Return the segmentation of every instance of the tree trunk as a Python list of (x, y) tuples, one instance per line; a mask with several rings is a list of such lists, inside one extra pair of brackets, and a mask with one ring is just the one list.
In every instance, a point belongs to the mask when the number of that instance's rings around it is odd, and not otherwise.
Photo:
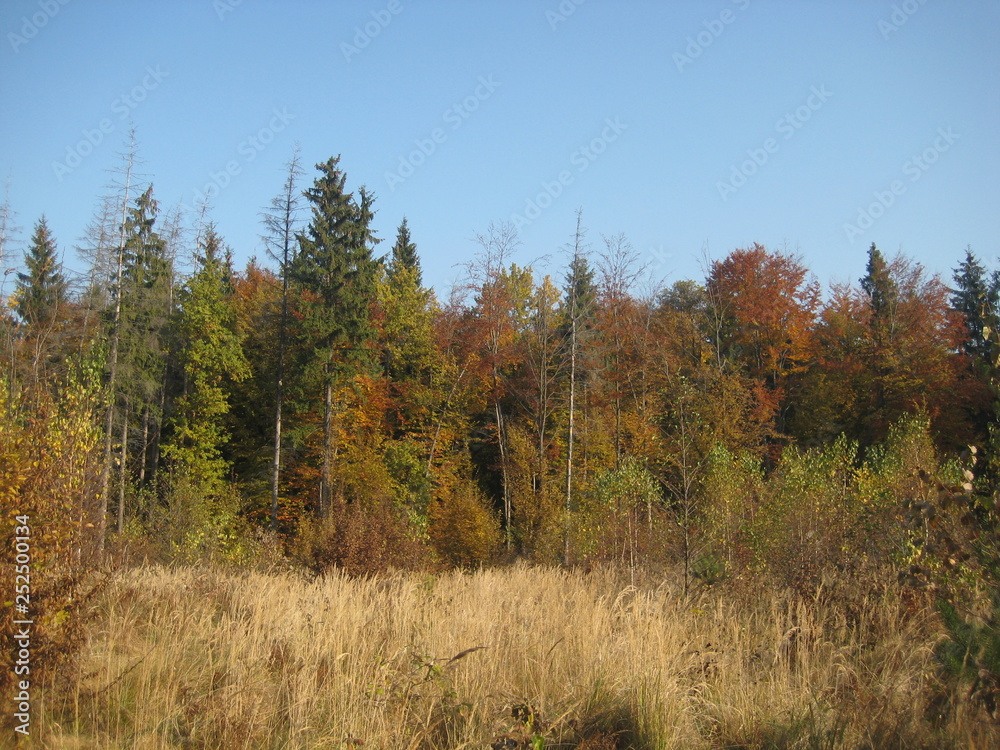
[(122, 202), (121, 223), (116, 268), (116, 286), (108, 367), (107, 402), (105, 425), (104, 461), (102, 466), (97, 545), (99, 553), (103, 552), (106, 540), (108, 502), (112, 456), (114, 416), (116, 399), (117, 373), (121, 320), (122, 298), (122, 283), (125, 237), (125, 228), (132, 171), (135, 157), (135, 143), (133, 130), (129, 154), (127, 158), (124, 194)]

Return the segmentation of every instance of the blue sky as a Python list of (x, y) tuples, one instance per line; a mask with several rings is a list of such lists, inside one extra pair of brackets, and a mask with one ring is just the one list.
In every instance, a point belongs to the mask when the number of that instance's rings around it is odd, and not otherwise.
[(703, 279), (703, 251), (716, 259), (754, 242), (799, 253), (823, 283), (859, 279), (871, 241), (889, 255), (901, 251), (949, 279), (967, 244), (992, 268), (1000, 254), (1000, 1), (717, 0), (710, 2), (619, 0), (301, 2), (293, 0), (5, 0), (0, 8), (0, 180), (9, 180), (9, 200), (22, 231), (8, 252), (19, 256), (38, 217), (44, 212), (69, 263), (134, 123), (146, 174), (162, 207), (193, 205), (199, 191), (211, 194), (211, 216), (241, 265), (252, 255), (261, 256), (259, 212), (281, 188), (284, 166), (298, 141), (311, 183), (314, 164), (339, 153), (351, 190), (365, 184), (376, 196), (376, 227), (386, 253), (405, 214), (422, 257), (427, 282), (444, 291), (477, 249), (471, 238), (499, 220), (517, 223), (522, 244), (514, 260), (561, 277), (578, 207), (595, 252), (604, 237), (624, 233), (657, 280)]

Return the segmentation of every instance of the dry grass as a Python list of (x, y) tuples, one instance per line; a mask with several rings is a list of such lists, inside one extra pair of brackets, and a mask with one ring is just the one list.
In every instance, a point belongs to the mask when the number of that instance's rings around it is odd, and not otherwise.
[(291, 575), (232, 574), (195, 569), (133, 571), (107, 590), (76, 676), (41, 695), (41, 742), (53, 748), (381, 748), (396, 750), (424, 748), (792, 748), (989, 747), (998, 740), (994, 728), (960, 709), (937, 727), (929, 720), (937, 694), (932, 648), (941, 634), (934, 618), (888, 594), (845, 606), (758, 591), (712, 591), (685, 602), (669, 585), (628, 586), (613, 572), (580, 573), (519, 567), (429, 576), (404, 574), (358, 579), (335, 574), (311, 581)]

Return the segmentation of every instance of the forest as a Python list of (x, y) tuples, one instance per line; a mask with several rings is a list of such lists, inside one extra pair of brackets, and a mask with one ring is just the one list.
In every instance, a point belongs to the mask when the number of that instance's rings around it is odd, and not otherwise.
[[(913, 725), (852, 746), (942, 747), (995, 740), (1000, 684), (997, 516), (1000, 479), (1000, 273), (969, 249), (957, 249), (951, 279), (930, 272), (916, 259), (871, 247), (853, 282), (824, 288), (797, 254), (754, 244), (704, 262), (705, 276), (653, 287), (626, 234), (591, 236), (581, 210), (551, 275), (512, 262), (521, 245), (511, 223), (493, 223), (474, 238), (461, 282), (445, 292), (423, 285), (420, 253), (431, 253), (402, 217), (394, 238), (375, 237), (376, 197), (349, 182), (337, 156), (306, 170), (297, 151), (260, 223), (268, 254), (239, 267), (206, 210), (198, 218), (161, 210), (152, 184), (137, 179), (130, 154), (78, 247), (79, 273), (63, 268), (59, 241), (38, 216), (0, 313), (0, 498), (9, 539), (18, 517), (31, 521), (38, 668), (57, 675), (82, 647), (94, 607), (116, 578), (155, 565), (241, 571), (282, 569), (311, 580), (367, 581), (404, 574), (471, 577), (543, 567), (548, 575), (615, 576), (638, 592), (666, 579), (682, 602), (727, 592), (775, 591), (864, 622), (870, 597), (892, 597), (900, 617), (932, 618), (926, 689)], [(599, 739), (524, 705), (506, 729), (510, 747), (577, 747), (659, 746), (643, 722), (608, 724)], [(412, 747), (456, 747), (469, 719), (443, 686), (444, 669), (427, 659), (426, 678), (412, 678), (403, 706), (433, 689), (444, 718), (411, 728)], [(699, 735), (713, 746), (793, 747), (792, 738), (725, 736), (726, 717)], [(10, 265), (13, 219), (9, 204), (0, 215), (2, 261)], [(14, 546), (6, 545), (0, 582), (12, 591)], [(844, 746), (824, 723), (825, 747)], [(216, 736), (200, 746), (243, 746)], [(805, 627), (798, 617), (777, 638)]]

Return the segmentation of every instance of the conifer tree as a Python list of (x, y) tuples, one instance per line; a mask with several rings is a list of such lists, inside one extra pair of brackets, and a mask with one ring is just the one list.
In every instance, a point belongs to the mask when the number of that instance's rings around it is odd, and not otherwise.
[(1000, 290), (995, 283), (992, 283), (985, 270), (970, 248), (967, 248), (965, 259), (954, 273), (955, 288), (951, 298), (951, 307), (963, 316), (968, 335), (963, 343), (964, 352), (979, 363), (988, 359), (991, 349), (991, 342), (984, 332), (988, 328), (996, 329), (996, 320), (1000, 310)]
[(177, 327), (184, 386), (182, 395), (178, 398), (172, 420), (174, 430), (163, 452), (190, 482), (209, 495), (220, 493), (226, 469), (220, 450), (228, 439), (222, 420), (229, 410), (227, 382), (240, 381), (249, 375), (249, 369), (237, 334), (235, 309), (231, 303), (226, 260), (222, 257), (221, 240), (211, 224), (202, 238), (198, 269), (180, 292), (180, 311)]
[(421, 404), (414, 402), (415, 391), (421, 381), (426, 381), (434, 366), (435, 353), (432, 325), (432, 292), (422, 285), (419, 258), (404, 218), (398, 229), (396, 240), (384, 280), (380, 285), (379, 296), (384, 313), (383, 332), (383, 359), (384, 369), (398, 395), (397, 411), (401, 425), (413, 430)]
[(122, 265), (120, 323), (118, 353), (121, 455), (119, 481), (118, 533), (124, 525), (124, 506), (130, 446), (136, 445), (137, 475), (147, 476), (147, 464), (157, 452), (162, 415), (168, 347), (168, 327), (173, 305), (173, 265), (164, 241), (156, 230), (158, 207), (151, 185), (128, 211), (125, 222)]
[(404, 216), (398, 228), (396, 241), (392, 249), (391, 260), (388, 269), (389, 277), (393, 278), (405, 270), (412, 272), (418, 287), (422, 285), (422, 275), (416, 246), (412, 241), (406, 218)]
[(323, 516), (329, 511), (333, 497), (332, 484), (335, 423), (341, 409), (334, 404), (334, 387), (345, 385), (351, 377), (371, 363), (369, 344), (373, 337), (370, 307), (374, 299), (376, 263), (371, 254), (376, 241), (370, 226), (373, 215), (371, 195), (362, 187), (357, 200), (345, 190), (346, 174), (339, 169), (339, 157), (331, 157), (328, 161), (317, 165), (320, 174), (305, 194), (311, 205), (311, 220), (305, 232), (299, 235), (299, 252), (293, 265), (292, 278), (303, 293), (300, 304), (301, 324), (309, 359), (306, 365), (320, 381), (324, 400), (323, 443), (323, 464), (318, 508)]
[(43, 215), (36, 224), (30, 245), (24, 257), (26, 272), (17, 274), (16, 299), (16, 309), (21, 318), (29, 325), (38, 330), (46, 329), (54, 320), (66, 302), (67, 282), (62, 272), (62, 267), (57, 256), (56, 244)]
[(878, 348), (888, 345), (894, 326), (893, 315), (898, 299), (898, 286), (890, 271), (889, 265), (874, 243), (872, 243), (866, 268), (866, 274), (859, 282), (870, 312), (874, 345)]

